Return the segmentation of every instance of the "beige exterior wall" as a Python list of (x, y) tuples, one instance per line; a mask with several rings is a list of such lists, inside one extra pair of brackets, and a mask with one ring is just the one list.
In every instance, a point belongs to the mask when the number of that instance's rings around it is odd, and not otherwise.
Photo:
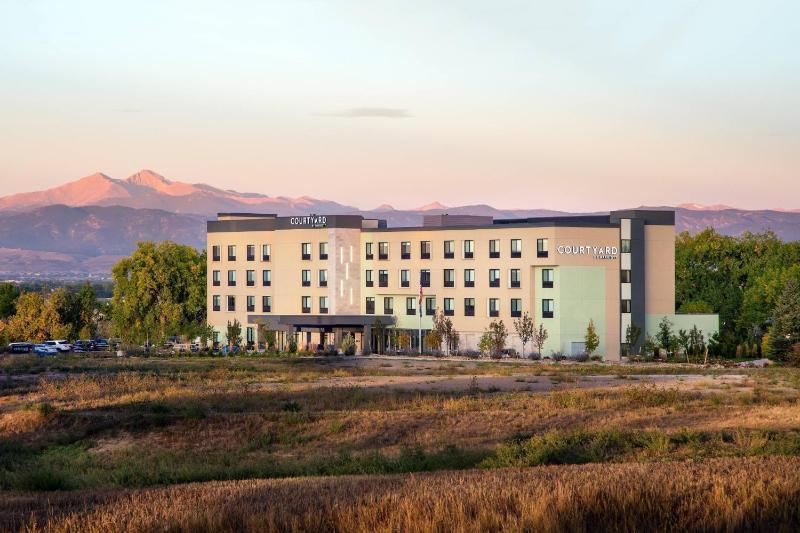
[(645, 225), (644, 229), (645, 241), (645, 314), (675, 314), (675, 237), (674, 226)]

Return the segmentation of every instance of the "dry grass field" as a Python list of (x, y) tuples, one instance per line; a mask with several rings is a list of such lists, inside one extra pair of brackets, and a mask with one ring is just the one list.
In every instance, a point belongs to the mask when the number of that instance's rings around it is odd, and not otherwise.
[(684, 365), (621, 365), (358, 358), (302, 359), (232, 358), (58, 358), (2, 358), (0, 366), (0, 529), (68, 531), (133, 530), (343, 530), (584, 530), (595, 529), (794, 530), (800, 527), (796, 502), (800, 491), (800, 370), (788, 368), (744, 369), (707, 369)]

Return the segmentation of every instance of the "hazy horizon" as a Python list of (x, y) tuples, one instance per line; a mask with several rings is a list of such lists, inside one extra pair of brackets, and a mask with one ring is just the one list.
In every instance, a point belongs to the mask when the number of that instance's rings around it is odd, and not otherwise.
[(639, 205), (724, 204), (747, 209), (800, 208), (800, 51), (795, 43), (800, 25), (798, 4), (775, 0), (760, 3), (679, 1), (650, 6), (631, 1), (598, 4), (578, 1), (539, 5), (518, 1), (450, 4), (340, 1), (244, 2), (222, 7), (203, 2), (115, 5), (96, 1), (60, 2), (41, 0), (0, 6), (0, 68), (6, 82), (0, 85), (0, 174), (4, 195), (48, 188), (100, 171), (121, 179), (145, 167), (177, 180), (275, 196), (311, 196), (367, 209), (386, 203), (403, 210), (438, 201), (447, 205), (486, 203), (499, 208), (543, 208), (570, 211), (599, 211)]

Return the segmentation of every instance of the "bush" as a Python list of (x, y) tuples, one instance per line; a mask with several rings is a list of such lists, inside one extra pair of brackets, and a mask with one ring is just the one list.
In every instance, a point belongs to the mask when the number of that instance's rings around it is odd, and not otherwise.
[(528, 354), (528, 359), (533, 360), (541, 360), (541, 354), (536, 352), (532, 352)]
[(566, 357), (562, 351), (552, 351), (550, 357), (553, 361), (562, 361), (566, 359)]
[(584, 353), (572, 354), (567, 358), (570, 360), (577, 362), (585, 362), (589, 360), (589, 357), (587, 353), (583, 352)]

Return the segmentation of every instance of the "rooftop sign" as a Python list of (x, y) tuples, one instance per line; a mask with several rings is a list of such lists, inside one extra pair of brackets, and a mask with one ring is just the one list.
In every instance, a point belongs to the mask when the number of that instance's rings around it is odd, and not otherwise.
[(306, 216), (294, 216), (289, 218), (289, 222), (290, 226), (300, 226), (314, 228), (323, 228), (327, 227), (327, 216), (318, 216), (313, 214)]

